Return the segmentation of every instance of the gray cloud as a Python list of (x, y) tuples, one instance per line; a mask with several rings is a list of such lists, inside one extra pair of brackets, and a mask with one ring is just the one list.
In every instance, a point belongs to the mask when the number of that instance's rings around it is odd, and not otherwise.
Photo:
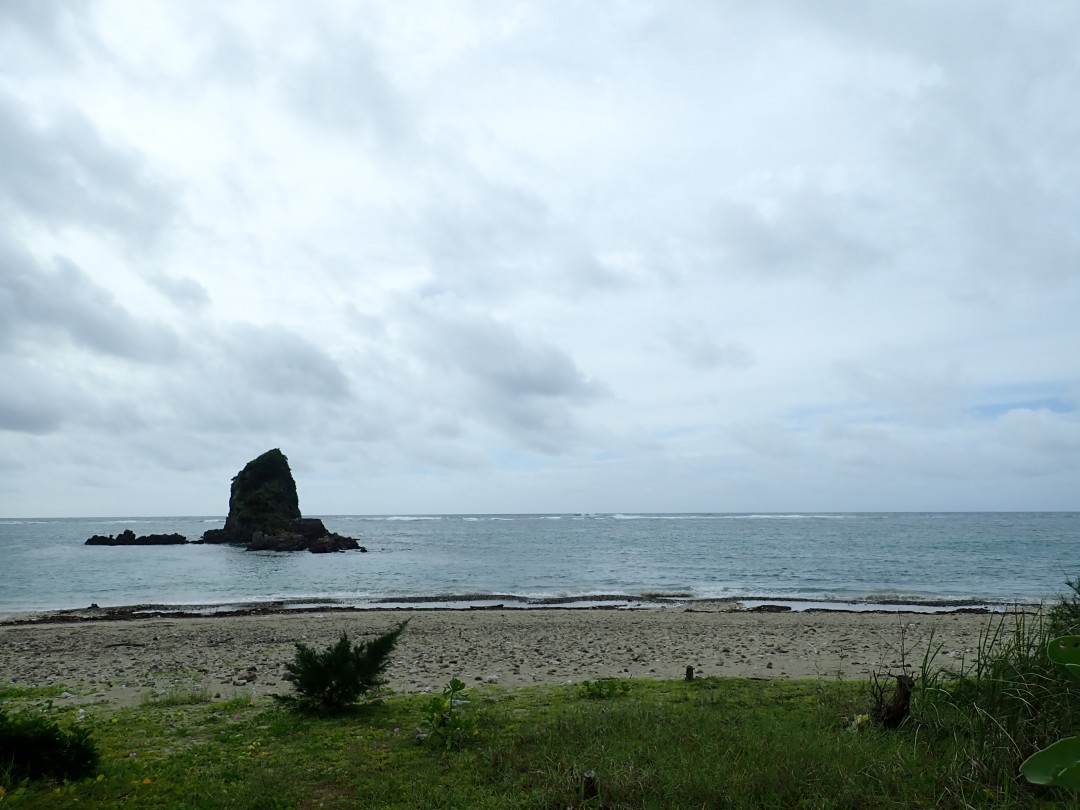
[(4, 390), (0, 397), (0, 430), (34, 434), (48, 434), (58, 429), (64, 421), (67, 404), (49, 396), (43, 396), (35, 380), (16, 374), (9, 361), (0, 357), (0, 371), (3, 375), (4, 383)]
[[(51, 363), (48, 358), (35, 357), (31, 359), (0, 353), (0, 378), (5, 382), (0, 394), (0, 429), (19, 434), (63, 436), (65, 432), (103, 432), (110, 435), (125, 435), (145, 427), (147, 423), (140, 411), (142, 395), (146, 393), (145, 380), (137, 377), (128, 378), (122, 386), (117, 386), (109, 368), (103, 368), (91, 363), (81, 364), (74, 369)], [(155, 405), (147, 402), (151, 411)]]
[(146, 277), (147, 282), (179, 308), (184, 309), (202, 309), (210, 305), (210, 297), (206, 289), (194, 279), (160, 274), (151, 274)]
[(69, 3), (62, 0), (8, 0), (0, 5), (0, 54), (4, 54), (9, 65), (33, 63), (41, 56), (34, 51), (43, 47), (51, 60), (65, 61), (70, 57), (62, 46), (73, 28), (82, 29), (85, 16), (93, 4), (92, 0), (76, 4)]
[(737, 342), (731, 341), (718, 344), (701, 324), (675, 324), (665, 329), (664, 336), (666, 343), (680, 355), (689, 366), (696, 369), (707, 370), (720, 368), (743, 369), (751, 367), (754, 363), (753, 355), (746, 347)]
[(25, 218), (52, 226), (74, 225), (90, 228), (105, 228), (138, 241), (150, 239), (164, 228), (174, 214), (173, 201), (160, 183), (148, 179), (139, 157), (134, 153), (105, 142), (92, 124), (80, 114), (70, 111), (49, 122), (42, 122), (31, 109), (0, 88), (0, 174), (5, 180), (0, 186), (0, 208), (8, 217)]
[(714, 209), (711, 237), (719, 267), (753, 276), (811, 275), (837, 279), (873, 271), (888, 263), (888, 248), (874, 240), (860, 222), (875, 205), (872, 201), (860, 200), (807, 188), (783, 197), (772, 211), (763, 211), (747, 204), (719, 203)]
[(986, 3), (965, 3), (946, 16), (928, 12), (929, 4), (915, 3), (873, 9), (841, 3), (816, 4), (813, 9), (795, 2), (782, 4), (798, 18), (806, 18), (845, 47), (874, 51), (916, 61), (937, 75), (902, 101), (903, 123), (888, 134), (882, 154), (894, 182), (894, 212), (889, 225), (906, 233), (912, 259), (978, 288), (1006, 280), (1025, 285), (1045, 279), (1059, 284), (1080, 262), (1080, 245), (1070, 213), (1080, 205), (1080, 158), (1074, 146), (1080, 137), (1080, 111), (1067, 101), (1080, 79), (1080, 58), (1075, 33), (1080, 23), (1080, 7), (1066, 1), (1032, 5), (996, 0)]
[(929, 363), (914, 367), (899, 363), (890, 363), (881, 367), (869, 368), (864, 365), (842, 363), (837, 366), (838, 373), (847, 382), (855, 396), (855, 407), (869, 410), (880, 417), (895, 418), (927, 426), (941, 425), (955, 420), (963, 413), (969, 395), (964, 384), (963, 374), (956, 368), (943, 367), (935, 368)]
[(39, 266), (30, 256), (0, 238), (0, 310), (4, 316), (0, 321), (0, 348), (11, 347), (17, 343), (32, 344), (51, 335), (63, 335), (79, 348), (140, 362), (167, 362), (175, 359), (179, 351), (178, 337), (170, 327), (134, 316), (118, 304), (110, 291), (97, 283), (72, 262), (64, 257), (55, 258), (49, 268)]
[(564, 352), (539, 340), (526, 340), (514, 328), (487, 315), (454, 308), (455, 302), (446, 299), (411, 312), (405, 340), (417, 360), (425, 365), (427, 375), (442, 380), (463, 416), (495, 425), (526, 445), (547, 452), (558, 452), (580, 439), (580, 429), (573, 410), (606, 396), (606, 387), (584, 375)]
[(1043, 409), (1012, 409), (992, 424), (1000, 447), (998, 454), (1001, 464), (1021, 475), (1046, 475), (1057, 474), (1064, 469), (1072, 469), (1080, 465), (1080, 421), (1076, 413), (1062, 414)]
[(287, 328), (246, 324), (238, 324), (230, 329), (223, 347), (235, 364), (233, 371), (241, 376), (252, 388), (254, 393), (338, 401), (348, 398), (350, 389), (348, 380), (334, 359), (324, 350), (309, 340)]
[(457, 179), (454, 190), (437, 191), (428, 204), (418, 228), (435, 277), (432, 287), (437, 290), (448, 289), (475, 296), (500, 297), (525, 293), (556, 294), (579, 293), (594, 289), (610, 289), (624, 283), (617, 273), (596, 260), (584, 236), (572, 226), (559, 222), (556, 214), (537, 193), (529, 189), (467, 177)]
[(304, 119), (321, 126), (328, 126), (352, 137), (367, 137), (369, 143), (394, 150), (402, 148), (413, 138), (415, 128), (402, 97), (395, 89), (391, 78), (380, 65), (374, 47), (367, 41), (365, 19), (359, 12), (341, 29), (309, 19), (304, 22), (311, 27), (308, 47), (293, 48), (284, 62), (275, 64), (282, 90)]

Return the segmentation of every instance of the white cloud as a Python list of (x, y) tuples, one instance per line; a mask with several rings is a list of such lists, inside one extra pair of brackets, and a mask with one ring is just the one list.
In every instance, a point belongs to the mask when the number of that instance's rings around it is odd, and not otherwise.
[(1080, 114), (1071, 96), (1080, 77), (1079, 10), (1066, 2), (860, 5), (798, 2), (661, 4), (312, 2), (66, 3), (16, 0), (0, 5), (0, 451), (0, 513), (220, 512), (222, 482), (258, 452), (277, 445), (319, 486), (304, 499), (312, 512), (1074, 508), (1080, 477), (1077, 443), (1080, 246), (1073, 224), (1080, 212)]

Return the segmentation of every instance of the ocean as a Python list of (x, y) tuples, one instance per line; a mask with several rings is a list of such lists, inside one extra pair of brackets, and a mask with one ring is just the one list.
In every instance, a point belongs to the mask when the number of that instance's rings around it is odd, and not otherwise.
[(92, 534), (115, 534), (129, 527), (138, 534), (178, 532), (194, 541), (207, 529), (223, 525), (223, 517), (0, 519), (0, 613), (126, 606), (183, 606), (195, 610), (273, 602), (295, 607), (325, 605), (427, 607), (540, 606), (630, 606), (660, 600), (684, 601), (718, 599), (785, 602), (800, 606), (922, 606), (928, 608), (1039, 602), (1066, 592), (1066, 580), (1080, 575), (1080, 513), (858, 513), (854, 514), (677, 514), (322, 516), (328, 529), (357, 538), (369, 551), (332, 554), (253, 552), (225, 545), (137, 547), (84, 546)]

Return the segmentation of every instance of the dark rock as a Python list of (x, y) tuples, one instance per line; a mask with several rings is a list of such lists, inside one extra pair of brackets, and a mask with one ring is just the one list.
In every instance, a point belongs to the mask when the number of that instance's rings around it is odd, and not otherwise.
[(301, 535), (293, 532), (270, 533), (256, 532), (247, 546), (248, 551), (303, 551), (312, 543)]
[(245, 544), (250, 543), (255, 533), (272, 534), (289, 530), (290, 524), (301, 518), (295, 482), (286, 457), (280, 450), (275, 448), (250, 461), (232, 480), (228, 513), (224, 528), (204, 533), (203, 542), (223, 542)]
[(188, 542), (185, 536), (175, 533), (170, 534), (154, 534), (138, 537), (135, 542), (140, 545), (162, 545), (185, 544)]
[(229, 511), (224, 528), (207, 530), (202, 537), (202, 543), (229, 543), (243, 545), (250, 551), (309, 551), (323, 553), (351, 550), (365, 551), (356, 540), (329, 532), (320, 519), (301, 517), (295, 482), (285, 456), (279, 449), (272, 449), (250, 462), (233, 478), (230, 494)]
[(362, 550), (358, 543), (355, 539), (328, 532), (311, 539), (297, 532), (284, 532), (273, 534), (264, 534), (260, 532), (256, 532), (251, 542), (247, 544), (247, 551), (299, 551), (306, 550), (316, 553), (329, 553), (350, 550)]
[(330, 533), (316, 540), (310, 544), (308, 550), (314, 553), (321, 553), (336, 552), (348, 550), (360, 550), (361, 548), (355, 539), (347, 537), (334, 533)]
[(315, 540), (327, 536), (329, 532), (321, 520), (317, 518), (303, 518), (301, 517), (291, 522), (291, 530), (310, 540)]
[(85, 542), (85, 545), (129, 546), (138, 545), (164, 545), (187, 544), (187, 538), (179, 534), (154, 534), (142, 536), (137, 536), (129, 529), (122, 532), (115, 537), (111, 536), (94, 535)]
[(767, 613), (771, 613), (788, 612), (792, 610), (791, 606), (786, 605), (766, 604), (762, 604), (751, 609), (750, 612)]
[(307, 549), (313, 553), (331, 553), (339, 551), (339, 550), (330, 535), (311, 542)]
[(212, 544), (225, 543), (230, 542), (229, 538), (224, 529), (211, 529), (204, 532), (200, 541), (197, 542)]

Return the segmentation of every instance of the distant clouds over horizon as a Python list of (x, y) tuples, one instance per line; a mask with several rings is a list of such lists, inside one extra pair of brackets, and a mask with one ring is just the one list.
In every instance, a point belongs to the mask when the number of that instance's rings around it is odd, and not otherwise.
[(0, 516), (223, 514), (229, 480), (246, 461), (273, 446), (289, 455), (306, 513), (1048, 510), (1080, 509), (1080, 107), (1080, 6), (1063, 0), (892, 4), (659, 2), (231, 2), (8, 0), (0, 5)]

